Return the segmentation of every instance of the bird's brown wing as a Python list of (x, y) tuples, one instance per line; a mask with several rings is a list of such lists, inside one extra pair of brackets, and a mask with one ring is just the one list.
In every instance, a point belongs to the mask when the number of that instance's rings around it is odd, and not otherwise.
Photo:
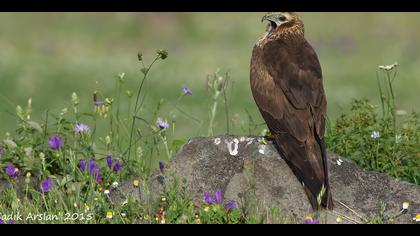
[(326, 110), (326, 102), (322, 79), (322, 73), (320, 64), (316, 53), (309, 43), (303, 38), (295, 40), (291, 43), (280, 41), (273, 41), (265, 45), (263, 52), (263, 62), (268, 72), (274, 80), (275, 84), (282, 90), (293, 107), (298, 110), (306, 110), (310, 107), (314, 109), (313, 117), (315, 120), (317, 132), (321, 139), (324, 135), (324, 117)]
[[(330, 198), (324, 139), (326, 101), (322, 81), (322, 71), (316, 53), (303, 38), (301, 41), (293, 41), (293, 44), (287, 44), (281, 41), (273, 41), (268, 43), (262, 48), (254, 48), (251, 71), (253, 94), (261, 113), (274, 137), (279, 150), (285, 158), (299, 179), (303, 182), (312, 206), (317, 209), (316, 199), (323, 185), (328, 188), (326, 197)], [(327, 199), (323, 198), (323, 205), (327, 205)]]

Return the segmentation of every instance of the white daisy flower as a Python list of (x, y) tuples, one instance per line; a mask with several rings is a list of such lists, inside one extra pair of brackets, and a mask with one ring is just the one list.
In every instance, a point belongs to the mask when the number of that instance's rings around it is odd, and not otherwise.
[(387, 71), (389, 71), (397, 67), (398, 65), (398, 63), (396, 62), (390, 65), (383, 65), (379, 66), (379, 69)]

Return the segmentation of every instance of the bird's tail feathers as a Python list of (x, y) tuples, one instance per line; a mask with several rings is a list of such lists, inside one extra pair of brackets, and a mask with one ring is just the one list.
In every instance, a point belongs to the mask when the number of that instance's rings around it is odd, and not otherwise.
[[(278, 151), (289, 166), (294, 174), (303, 185), (304, 190), (313, 209), (314, 210), (319, 210), (321, 204), (321, 208), (325, 208), (331, 210), (333, 209), (333, 203), (331, 191), (329, 182), (327, 164), (327, 159), (325, 145), (324, 141), (321, 139), (317, 139), (317, 143), (319, 144), (321, 150), (322, 158), (322, 167), (325, 174), (322, 179), (317, 183), (312, 181), (312, 186), (303, 184), (310, 180), (305, 178), (306, 176), (298, 166), (294, 165), (293, 161), (287, 157), (287, 153), (281, 148), (281, 143), (285, 141), (281, 139), (288, 139), (290, 143), (290, 137), (282, 137), (275, 135), (275, 145)], [(312, 171), (312, 169), (305, 169), (308, 171)], [(303, 153), (302, 153), (302, 155), (308, 155)], [(323, 193), (320, 193), (322, 189)], [(324, 190), (321, 188), (324, 187)]]
[(315, 136), (317, 140), (317, 141), (320, 146), (322, 155), (323, 164), (325, 176), (325, 185), (326, 187), (325, 192), (322, 197), (321, 206), (329, 210), (332, 210), (334, 206), (333, 203), (332, 195), (331, 191), (329, 178), (328, 171), (327, 158), (326, 147), (324, 139), (319, 138), (315, 133)]

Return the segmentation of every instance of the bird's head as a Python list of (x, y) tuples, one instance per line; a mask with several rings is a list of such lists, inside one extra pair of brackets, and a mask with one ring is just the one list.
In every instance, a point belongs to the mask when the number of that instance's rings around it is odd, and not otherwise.
[(267, 30), (268, 36), (275, 35), (279, 35), (291, 32), (297, 33), (301, 33), (303, 34), (304, 29), (302, 21), (301, 21), (296, 13), (292, 12), (273, 12), (265, 15), (263, 17), (261, 21), (264, 22), (264, 21), (268, 21)]

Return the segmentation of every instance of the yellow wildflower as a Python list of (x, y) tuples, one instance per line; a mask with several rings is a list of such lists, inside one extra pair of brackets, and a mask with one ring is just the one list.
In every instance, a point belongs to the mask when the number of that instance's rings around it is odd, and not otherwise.
[(84, 204), (85, 212), (87, 212), (91, 209), (90, 208), (86, 203)]
[(402, 206), (404, 210), (408, 209), (409, 205), (409, 203), (410, 202), (406, 201), (402, 203), (404, 204)]

